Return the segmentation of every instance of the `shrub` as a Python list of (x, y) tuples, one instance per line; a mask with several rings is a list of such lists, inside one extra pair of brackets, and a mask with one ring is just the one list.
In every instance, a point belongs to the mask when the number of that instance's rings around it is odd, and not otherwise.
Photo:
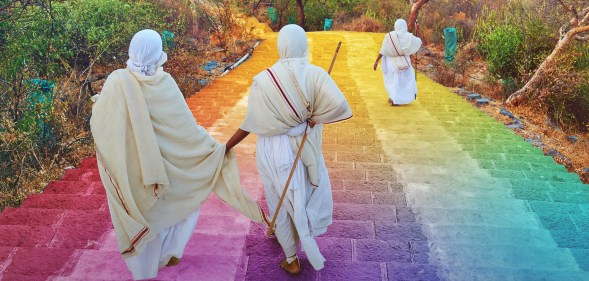
[(143, 1), (109, 0), (74, 0), (70, 1), (54, 1), (49, 5), (43, 5), (35, 1), (18, 1), (2, 2), (3, 8), (11, 12), (6, 18), (3, 9), (0, 18), (5, 21), (0, 24), (0, 107), (0, 204), (0, 211), (7, 203), (16, 204), (30, 192), (40, 189), (66, 165), (71, 165), (82, 156), (92, 153), (89, 129), (90, 105), (86, 96), (82, 96), (79, 88), (84, 77), (92, 73), (92, 68), (101, 65), (100, 69), (111, 63), (124, 64), (128, 42), (134, 33), (145, 28), (152, 28), (161, 31), (165, 26), (165, 10), (154, 4)]
[(516, 58), (520, 55), (521, 45), (523, 41), (523, 37), (520, 31), (514, 26), (507, 24), (503, 24), (503, 25), (484, 27), (479, 32), (478, 42), (480, 51), (487, 61), (488, 63), (488, 70), (499, 78), (507, 79), (511, 78), (511, 79), (519, 77), (518, 74), (518, 61)]

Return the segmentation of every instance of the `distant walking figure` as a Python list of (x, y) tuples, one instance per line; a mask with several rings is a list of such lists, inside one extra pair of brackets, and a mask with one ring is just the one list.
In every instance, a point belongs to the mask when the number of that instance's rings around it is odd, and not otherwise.
[(135, 279), (155, 278), (160, 267), (178, 264), (186, 246), (195, 229), (201, 204), (212, 191), (222, 200), (252, 220), (260, 222), (262, 218), (261, 210), (240, 186), (236, 157), (232, 152), (226, 153), (226, 146), (216, 142), (205, 129), (197, 124), (173, 78), (161, 68), (168, 57), (162, 49), (162, 41), (159, 34), (152, 30), (142, 30), (131, 39), (127, 69), (119, 69), (110, 74), (93, 109), (90, 124), (95, 143), (100, 175), (107, 194), (108, 203), (120, 252)]
[(414, 54), (418, 51), (422, 44), (421, 39), (408, 32), (406, 20), (398, 19), (395, 23), (395, 30), (385, 35), (380, 52), (374, 64), (375, 71), (381, 58), (383, 59), (382, 66), (385, 87), (389, 97), (388, 101), (392, 105), (408, 104), (416, 99), (417, 89), (414, 71), (411, 62), (410, 55)]

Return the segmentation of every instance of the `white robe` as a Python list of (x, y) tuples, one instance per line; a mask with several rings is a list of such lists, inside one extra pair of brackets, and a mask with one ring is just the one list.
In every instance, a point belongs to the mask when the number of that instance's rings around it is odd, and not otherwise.
[(418, 92), (417, 87), (415, 73), (410, 61), (409, 56), (406, 56), (409, 63), (409, 68), (405, 70), (399, 70), (393, 62), (391, 58), (387, 56), (383, 56), (382, 61), (382, 69), (384, 81), (384, 85), (390, 99), (396, 104), (408, 104), (414, 101)]
[(412, 66), (410, 56), (418, 51), (421, 45), (421, 39), (406, 31), (406, 26), (402, 26), (400, 31), (392, 31), (384, 36), (380, 54), (383, 55), (382, 62), (382, 69), (385, 88), (391, 100), (396, 104), (406, 104), (410, 103), (416, 99), (417, 89), (414, 70)]
[(147, 242), (143, 251), (137, 255), (125, 259), (127, 266), (133, 275), (133, 279), (138, 280), (154, 278), (157, 277), (158, 269), (165, 266), (172, 257), (182, 258), (184, 250), (186, 246), (193, 234), (196, 227), (200, 210), (198, 208), (194, 213), (190, 214), (186, 219), (178, 223), (159, 232), (156, 238)]
[[(173, 78), (160, 67), (153, 76), (146, 76), (123, 69), (114, 71), (105, 82), (100, 96), (93, 108), (93, 114), (90, 122), (95, 144), (101, 179), (106, 190), (109, 208), (120, 252), (125, 259), (137, 256), (141, 259), (147, 258), (160, 260), (165, 253), (166, 247), (162, 244), (162, 252), (154, 251), (153, 244), (168, 240), (166, 232), (176, 232), (174, 226), (180, 227), (184, 239), (172, 247), (183, 248), (194, 227), (183, 227), (185, 219), (192, 216), (212, 191), (229, 205), (253, 220), (260, 222), (262, 218), (259, 207), (240, 186), (236, 157), (233, 152), (225, 154), (225, 146), (216, 142), (205, 129), (197, 124)], [(158, 267), (153, 264), (139, 264), (146, 268), (130, 267), (134, 275), (142, 276), (141, 272), (157, 272)], [(195, 219), (188, 225), (196, 225)]]
[[(332, 222), (333, 205), (330, 182), (321, 150), (323, 125), (352, 118), (351, 110), (344, 96), (326, 72), (317, 66), (307, 65), (300, 69), (300, 79), (296, 82), (281, 61), (272, 67), (256, 76), (250, 91), (247, 115), (241, 127), (244, 131), (252, 132), (258, 135), (256, 157), (258, 170), (263, 183), (266, 197), (271, 214), (275, 210), (301, 142), (303, 133), (307, 130), (307, 139), (281, 210), (278, 215), (276, 235), (287, 257), (296, 254), (297, 240), (301, 241), (302, 248), (306, 253), (310, 263), (317, 270), (323, 268), (325, 259), (321, 254), (314, 237), (323, 234)], [(308, 117), (317, 123), (313, 128), (307, 128), (306, 121)], [(305, 107), (306, 102), (310, 107)]]

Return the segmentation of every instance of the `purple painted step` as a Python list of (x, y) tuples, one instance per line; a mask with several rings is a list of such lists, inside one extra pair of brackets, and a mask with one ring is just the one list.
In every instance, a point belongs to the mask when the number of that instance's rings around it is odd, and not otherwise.
[(21, 207), (22, 208), (35, 208), (58, 209), (70, 209), (91, 210), (98, 209), (106, 205), (106, 197), (99, 195), (90, 195), (84, 196), (80, 195), (60, 194), (31, 194), (26, 199)]
[(394, 206), (390, 205), (377, 205), (341, 203), (334, 204), (333, 217), (334, 220), (344, 220), (367, 221), (371, 220), (376, 221), (396, 221), (396, 211)]
[(434, 281), (441, 280), (437, 275), (437, 269), (435, 266), (424, 264), (388, 263), (386, 264), (387, 272), (387, 279), (391, 281), (404, 280), (421, 280)]
[[(319, 246), (320, 251), (327, 260), (352, 260), (352, 243), (351, 239), (341, 238), (317, 237), (316, 240)], [(275, 238), (266, 238), (265, 236), (249, 235), (246, 238), (246, 255), (251, 256), (255, 256), (276, 257), (274, 258), (284, 257), (284, 254), (280, 245)], [(306, 259), (304, 252), (299, 252), (299, 258)]]
[(390, 262), (411, 263), (411, 258), (410, 247), (408, 243), (404, 243), (399, 241), (387, 241), (372, 239), (360, 239), (355, 241), (356, 251), (356, 259), (359, 261)]
[(320, 281), (336, 281), (359, 280), (382, 280), (383, 272), (381, 265), (377, 262), (346, 261), (332, 261), (328, 260), (325, 264), (325, 268), (320, 271)]
[(255, 256), (249, 256), (246, 262), (247, 267), (247, 271), (245, 275), (245, 280), (249, 281), (272, 280), (279, 280), (283, 281), (292, 280), (315, 280), (317, 273), (306, 259), (300, 259), (302, 268), (302, 272), (296, 276), (291, 275), (285, 272), (279, 265), (279, 264), (283, 257), (265, 256), (253, 255)]

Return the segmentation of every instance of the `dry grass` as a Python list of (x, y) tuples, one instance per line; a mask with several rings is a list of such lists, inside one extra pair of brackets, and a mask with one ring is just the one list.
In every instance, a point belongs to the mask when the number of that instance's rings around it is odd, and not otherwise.
[(334, 24), (334, 29), (337, 30), (347, 31), (370, 32), (386, 32), (386, 29), (383, 23), (373, 18), (363, 15), (360, 17), (352, 20), (348, 22), (343, 22)]

